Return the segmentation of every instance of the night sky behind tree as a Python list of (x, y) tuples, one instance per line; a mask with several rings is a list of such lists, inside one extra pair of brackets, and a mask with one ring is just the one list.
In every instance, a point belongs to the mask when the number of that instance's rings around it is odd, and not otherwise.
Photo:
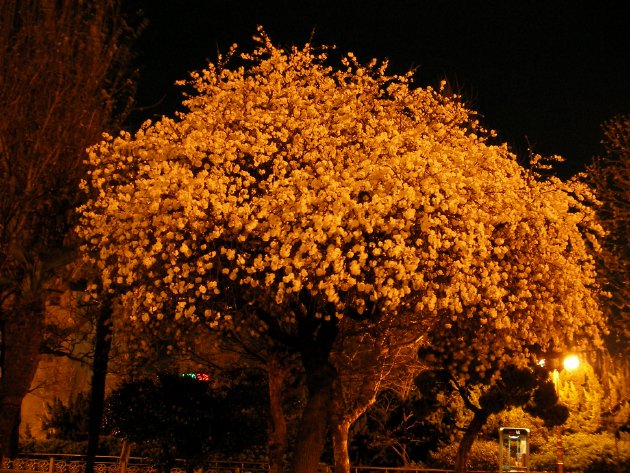
[(139, 43), (138, 63), (141, 69), (139, 88), (139, 109), (131, 118), (137, 122), (171, 113), (180, 103), (181, 92), (173, 83), (202, 68), (220, 52), (225, 53), (234, 41), (248, 50), (257, 25), (262, 25), (273, 40), (280, 45), (303, 44), (313, 35), (313, 44), (336, 44), (341, 52), (353, 51), (361, 61), (389, 58), (392, 72), (401, 73), (417, 67), (416, 81), (420, 85), (435, 85), (444, 78), (483, 116), (485, 126), (498, 130), (500, 139), (510, 142), (518, 154), (526, 157), (528, 147), (543, 155), (560, 154), (568, 161), (559, 167), (562, 176), (583, 169), (593, 156), (600, 153), (601, 123), (630, 109), (630, 39), (621, 2), (586, 2), (578, 5), (567, 2), (437, 1), (394, 0), (386, 2), (308, 0), (297, 2), (286, 0), (259, 1), (157, 0), (130, 0), (126, 3), (131, 14), (141, 9), (150, 23)]

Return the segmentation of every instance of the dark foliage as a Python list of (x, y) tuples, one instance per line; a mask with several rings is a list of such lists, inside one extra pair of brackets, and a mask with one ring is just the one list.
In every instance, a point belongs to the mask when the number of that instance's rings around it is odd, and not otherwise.
[(533, 394), (532, 398), (524, 407), (525, 411), (534, 416), (543, 420), (546, 427), (551, 427), (564, 424), (569, 416), (569, 410), (567, 406), (559, 403), (557, 394), (553, 382), (548, 380), (540, 382)]
[(42, 427), (45, 432), (48, 439), (54, 439), (70, 441), (83, 441), (87, 440), (87, 433), (89, 406), (89, 395), (80, 392), (75, 399), (70, 401), (67, 406), (58, 398), (54, 398), (53, 402), (47, 404), (47, 412), (42, 421)]
[(379, 394), (376, 402), (354, 426), (352, 432), (351, 454), (354, 464), (369, 464), (375, 466), (404, 466), (411, 461), (417, 462), (426, 460), (430, 451), (437, 448), (439, 439), (444, 437), (454, 425), (455, 414), (448, 405), (439, 407), (431, 403), (424, 402), (416, 389), (412, 389), (407, 396), (402, 396), (394, 391), (387, 390)]
[(134, 442), (164, 467), (172, 465), (176, 457), (186, 459), (189, 467), (201, 463), (204, 457), (218, 451), (225, 455), (235, 454), (257, 445), (265, 445), (267, 423), (266, 400), (263, 381), (255, 377), (240, 377), (229, 386), (217, 389), (210, 384), (192, 378), (173, 375), (161, 375), (156, 379), (146, 379), (124, 384), (108, 398), (105, 416), (105, 425), (115, 436)]

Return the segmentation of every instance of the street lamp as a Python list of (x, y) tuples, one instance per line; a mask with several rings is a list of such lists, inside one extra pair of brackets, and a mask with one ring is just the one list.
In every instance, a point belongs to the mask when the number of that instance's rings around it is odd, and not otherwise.
[(569, 355), (564, 359), (563, 364), (565, 370), (572, 371), (578, 368), (580, 363), (579, 357), (577, 355), (571, 354), (573, 355)]
[[(557, 447), (557, 473), (563, 473), (564, 459), (564, 452), (562, 438), (562, 432), (563, 430), (561, 425), (556, 425)], [(563, 366), (566, 371), (572, 371), (578, 368), (580, 363), (579, 357), (573, 354), (565, 357), (563, 361)], [(552, 373), (552, 377), (556, 393), (559, 401), (560, 397), (559, 380), (560, 382), (560, 372), (555, 367)]]

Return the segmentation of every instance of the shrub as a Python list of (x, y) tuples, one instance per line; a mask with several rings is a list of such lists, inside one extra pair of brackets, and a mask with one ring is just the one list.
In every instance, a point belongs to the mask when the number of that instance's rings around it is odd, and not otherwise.
[[(622, 434), (616, 446), (614, 435), (610, 433), (591, 434), (583, 433), (577, 433), (563, 436), (564, 454), (564, 467), (566, 471), (581, 471), (585, 473), (607, 473), (630, 472), (630, 435)], [(555, 438), (547, 444), (543, 446), (537, 454), (532, 455), (530, 465), (532, 470), (548, 470), (552, 471), (556, 469), (557, 461), (556, 443)], [(616, 470), (618, 461), (620, 470)]]
[[(472, 446), (468, 459), (466, 467), (469, 469), (495, 471), (498, 464), (498, 445), (497, 441), (478, 440)], [(458, 446), (457, 441), (443, 446), (431, 454), (429, 463), (434, 467), (452, 469), (455, 464)]]
[(47, 411), (42, 421), (42, 428), (46, 433), (47, 439), (55, 439), (73, 441), (83, 441), (87, 440), (87, 431), (89, 412), (89, 394), (79, 393), (76, 398), (69, 401), (67, 406), (59, 398), (55, 398), (52, 403), (47, 403)]
[[(40, 440), (31, 437), (20, 442), (20, 453), (44, 453), (67, 454), (85, 454), (87, 447), (87, 441), (78, 441), (55, 439), (46, 439)], [(108, 436), (102, 436), (99, 440), (99, 447), (96, 455), (119, 456), (121, 449), (121, 440)]]

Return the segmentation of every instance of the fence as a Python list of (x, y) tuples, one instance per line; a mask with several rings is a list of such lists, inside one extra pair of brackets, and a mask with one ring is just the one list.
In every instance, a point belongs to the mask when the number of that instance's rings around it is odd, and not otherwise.
[[(84, 473), (85, 469), (85, 465), (84, 456), (80, 455), (54, 454), (32, 454), (27, 456), (11, 459), (5, 458), (0, 466), (0, 473), (16, 472), (16, 471), (32, 473)], [(94, 467), (95, 473), (119, 473), (125, 468), (117, 457), (97, 457)], [(158, 473), (158, 469), (148, 463), (142, 463), (141, 459), (133, 459), (137, 461), (126, 465), (126, 469), (127, 473)]]
[[(454, 470), (450, 469), (420, 468), (422, 467), (384, 467), (362, 466), (351, 466), (351, 473), (453, 473)], [(468, 470), (467, 473), (492, 473), (484, 470)]]
[[(13, 460), (4, 459), (0, 468), (0, 473), (85, 473), (84, 455), (46, 454), (30, 454)], [(130, 457), (126, 464), (122, 463), (119, 457), (107, 456), (98, 456), (95, 463), (95, 473), (159, 473), (158, 468), (150, 463), (150, 459), (135, 457)], [(207, 461), (200, 467), (195, 469), (195, 473), (269, 473), (269, 466), (266, 462)], [(452, 473), (454, 470), (413, 467), (393, 467), (351, 466), (351, 473)], [(319, 473), (332, 473), (333, 469), (322, 464), (319, 469)], [(170, 473), (186, 473), (186, 469), (179, 466), (170, 469)], [(486, 471), (476, 470), (469, 470), (468, 473), (491, 473)]]
[[(30, 454), (26, 456), (12, 459), (3, 459), (0, 469), (0, 473), (14, 473), (18, 472), (35, 473), (85, 473), (85, 463), (83, 455), (44, 454)], [(146, 458), (130, 457), (127, 463), (122, 463), (118, 457), (110, 457), (98, 456), (94, 468), (95, 473), (159, 473), (159, 469)], [(263, 462), (213, 461), (203, 463), (202, 467), (195, 469), (196, 473), (267, 473), (269, 469), (268, 464)], [(185, 467), (177, 466), (170, 470), (170, 473), (186, 473)]]

